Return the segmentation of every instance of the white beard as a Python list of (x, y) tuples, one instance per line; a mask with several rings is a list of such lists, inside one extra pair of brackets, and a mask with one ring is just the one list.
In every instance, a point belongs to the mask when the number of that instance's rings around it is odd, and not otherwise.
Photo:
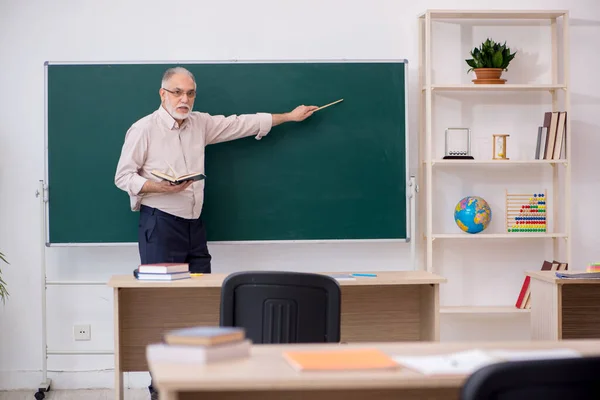
[(165, 103), (166, 108), (170, 115), (175, 119), (181, 120), (185, 119), (190, 116), (189, 115), (191, 111), (191, 107), (188, 106), (190, 105), (180, 105), (182, 106), (186, 106), (188, 107), (188, 111), (183, 113), (178, 112), (175, 106), (174, 108), (171, 103), (169, 98), (167, 96)]

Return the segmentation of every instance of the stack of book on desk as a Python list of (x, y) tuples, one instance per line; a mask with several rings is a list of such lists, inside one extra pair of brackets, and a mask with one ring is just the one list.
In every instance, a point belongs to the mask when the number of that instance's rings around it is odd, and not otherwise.
[(189, 263), (158, 263), (156, 264), (143, 264), (133, 271), (134, 277), (139, 280), (149, 280), (168, 281), (192, 278), (189, 271)]
[(163, 343), (156, 343), (148, 345), (146, 349), (147, 360), (186, 363), (205, 364), (218, 361), (246, 358), (250, 355), (251, 341), (245, 337), (245, 332), (244, 328), (228, 327), (192, 327), (166, 332), (163, 336)]

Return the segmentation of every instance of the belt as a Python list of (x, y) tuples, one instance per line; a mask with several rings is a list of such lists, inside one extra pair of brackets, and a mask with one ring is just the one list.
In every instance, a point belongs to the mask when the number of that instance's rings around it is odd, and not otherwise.
[(173, 215), (156, 208), (150, 207), (147, 206), (142, 204), (140, 207), (140, 212), (143, 213), (151, 215), (157, 215), (179, 221), (193, 222), (198, 220), (196, 219), (188, 219)]

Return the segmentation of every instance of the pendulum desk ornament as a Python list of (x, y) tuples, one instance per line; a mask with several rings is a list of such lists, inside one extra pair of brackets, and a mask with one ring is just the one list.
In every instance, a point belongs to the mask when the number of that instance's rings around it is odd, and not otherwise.
[(506, 155), (506, 138), (511, 135), (505, 134), (493, 134), (493, 160), (510, 160)]
[(445, 155), (442, 159), (464, 159), (471, 160), (475, 159), (471, 155), (471, 133), (469, 128), (447, 128), (445, 132)]

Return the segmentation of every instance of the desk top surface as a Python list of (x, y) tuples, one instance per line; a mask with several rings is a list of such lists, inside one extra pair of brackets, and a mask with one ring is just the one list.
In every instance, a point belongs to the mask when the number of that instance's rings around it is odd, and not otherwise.
[[(526, 271), (526, 275), (530, 276), (531, 278), (540, 280), (561, 285), (566, 284), (600, 284), (600, 279), (590, 279), (568, 278), (559, 278), (555, 276), (556, 271)], [(579, 272), (583, 273), (585, 271), (559, 271), (564, 273), (573, 272), (571, 273)]]
[[(376, 277), (356, 277), (355, 280), (339, 280), (340, 286), (358, 286), (381, 285), (404, 285), (427, 284), (437, 284), (446, 282), (448, 280), (441, 276), (423, 271), (348, 271), (344, 272), (323, 272), (322, 274), (334, 275), (354, 273), (373, 273), (377, 275)], [(173, 281), (142, 281), (138, 280), (132, 275), (113, 275), (108, 282), (108, 286), (116, 288), (144, 288), (148, 287), (157, 288), (188, 287), (221, 287), (223, 280), (230, 274), (207, 274), (189, 279)]]
[(513, 350), (572, 349), (585, 356), (600, 355), (600, 340), (562, 340), (564, 341), (488, 342), (469, 343), (465, 342), (453, 342), (449, 343), (431, 342), (375, 343), (332, 344), (253, 345), (250, 358), (214, 363), (207, 365), (187, 364), (149, 361), (149, 368), (156, 386), (160, 389), (179, 390), (239, 391), (244, 390), (254, 390), (351, 389), (378, 389), (443, 387), (448, 388), (459, 388), (468, 375), (436, 376), (427, 376), (401, 366), (394, 370), (378, 371), (298, 372), (284, 359), (282, 352), (289, 350), (301, 350), (353, 348), (378, 348), (392, 356), (436, 355), (474, 349)]

